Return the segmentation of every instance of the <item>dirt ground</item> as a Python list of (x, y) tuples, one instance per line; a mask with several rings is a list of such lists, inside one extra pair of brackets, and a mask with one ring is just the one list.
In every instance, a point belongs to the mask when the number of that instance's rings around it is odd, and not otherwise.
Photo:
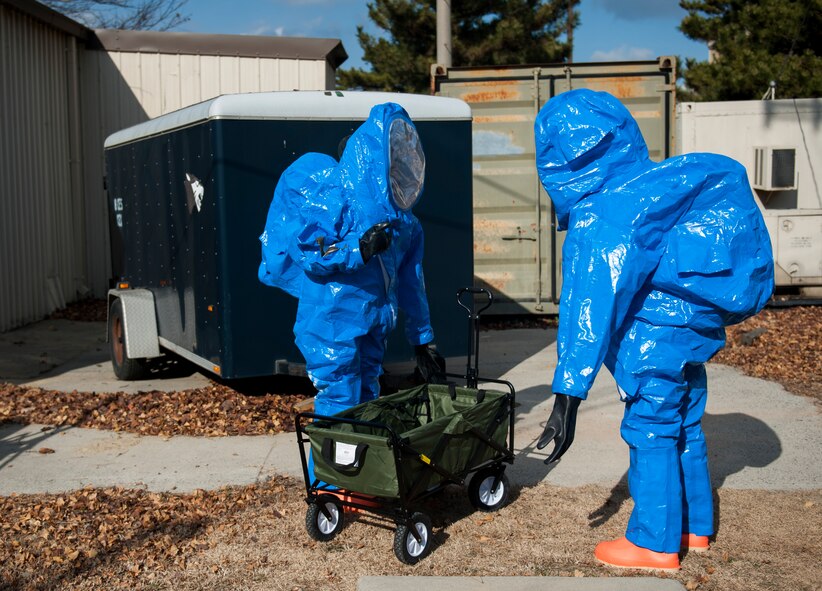
[[(337, 538), (327, 543), (312, 542), (305, 531), (304, 485), (294, 479), (278, 478), (261, 484), (183, 495), (119, 489), (85, 489), (60, 495), (15, 495), (0, 498), (0, 589), (58, 590), (159, 589), (190, 590), (355, 589), (358, 577), (366, 575), (490, 575), (626, 576), (648, 573), (607, 569), (595, 560), (591, 551), (598, 541), (622, 536), (632, 505), (625, 487), (562, 488), (545, 484), (515, 490), (511, 503), (496, 514), (474, 513), (462, 488), (450, 487), (426, 505), (434, 523), (435, 547), (432, 554), (413, 568), (399, 563), (392, 553), (393, 528), (355, 514)], [(709, 553), (684, 555), (681, 571), (671, 576), (692, 590), (822, 590), (822, 487), (816, 491), (788, 492), (719, 489), (715, 494), (718, 531)], [(76, 424), (142, 433), (211, 435), (267, 433), (288, 428), (293, 405), (302, 395), (247, 394), (223, 390), (154, 393), (150, 396), (67, 394), (0, 385), (0, 421)], [(793, 392), (822, 402), (822, 307), (771, 309), (728, 331), (728, 346), (715, 361), (737, 366), (750, 375), (780, 382)], [(216, 425), (220, 426), (199, 431), (197, 424)]]
[[(365, 575), (560, 576), (641, 576), (649, 573), (609, 569), (599, 564), (591, 553), (596, 542), (623, 534), (632, 505), (626, 490), (597, 487), (561, 488), (545, 484), (516, 490), (512, 503), (495, 514), (474, 513), (462, 488), (451, 486), (427, 505), (434, 524), (435, 547), (431, 555), (415, 566), (405, 566), (392, 555), (393, 531), (388, 525), (363, 516), (347, 514), (348, 523), (336, 538), (324, 544), (310, 539), (304, 529), (305, 507), (302, 484), (292, 479), (276, 479), (261, 485), (185, 495), (160, 494), (135, 491), (89, 489), (65, 495), (14, 496), (0, 500), (0, 520), (2, 527), (0, 589), (62, 590), (147, 589), (202, 590), (272, 590), (355, 589), (358, 578)], [(708, 554), (689, 553), (682, 558), (682, 570), (670, 576), (692, 590), (818, 590), (822, 584), (822, 540), (822, 492), (782, 492), (719, 490), (715, 500), (719, 515), (719, 531)]]

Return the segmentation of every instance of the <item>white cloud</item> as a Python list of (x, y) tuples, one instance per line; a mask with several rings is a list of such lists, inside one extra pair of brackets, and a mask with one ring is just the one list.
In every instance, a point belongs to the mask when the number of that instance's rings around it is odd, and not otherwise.
[(243, 33), (243, 34), (256, 36), (269, 34), (273, 30), (270, 26), (266, 24), (258, 26)]
[(595, 62), (602, 61), (625, 61), (648, 60), (657, 57), (655, 52), (651, 49), (647, 48), (633, 47), (624, 44), (610, 50), (597, 50), (592, 53), (591, 60)]
[(267, 23), (261, 23), (242, 34), (258, 36), (268, 35), (277, 36), (283, 36), (285, 30), (284, 26), (273, 27)]
[(299, 25), (301, 28), (289, 34), (293, 36), (300, 37), (327, 37), (332, 36), (331, 31), (335, 32), (339, 30), (338, 24), (333, 22), (329, 22), (322, 14), (311, 19), (302, 19)]

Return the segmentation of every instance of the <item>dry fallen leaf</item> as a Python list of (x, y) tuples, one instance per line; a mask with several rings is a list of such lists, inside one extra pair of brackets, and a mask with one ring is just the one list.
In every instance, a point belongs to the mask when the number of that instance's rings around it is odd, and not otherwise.
[(6, 420), (19, 423), (39, 423), (49, 425), (67, 425), (159, 436), (166, 440), (176, 435), (202, 436), (261, 435), (294, 430), (294, 405), (309, 396), (310, 382), (305, 382), (306, 394), (257, 393), (245, 394), (225, 385), (215, 384), (206, 387), (176, 392), (102, 393), (61, 392), (0, 383), (0, 415)]
[[(134, 394), (123, 393), (63, 392), (0, 383), (0, 418), (19, 423), (60, 424), (168, 437), (179, 435), (202, 436), (261, 435), (293, 430), (296, 405), (311, 398), (310, 384), (306, 379), (304, 394), (284, 394), (254, 391), (249, 395), (222, 384), (213, 383), (204, 387), (176, 392), (151, 391)], [(769, 308), (738, 325), (727, 328), (727, 345), (712, 361), (738, 367), (751, 376), (777, 381), (793, 392), (810, 396), (822, 401), (822, 348), (817, 344), (822, 331), (822, 306), (798, 306), (789, 308)], [(741, 344), (741, 336), (759, 328), (767, 329), (749, 346)], [(512, 328), (503, 321), (499, 328)]]
[(39, 448), (38, 453), (43, 454), (50, 454), (55, 453), (55, 450), (47, 447), (43, 447)]

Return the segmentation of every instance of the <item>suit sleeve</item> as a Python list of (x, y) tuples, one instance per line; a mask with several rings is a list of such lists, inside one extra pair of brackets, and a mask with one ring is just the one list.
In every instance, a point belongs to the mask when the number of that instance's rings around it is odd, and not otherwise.
[(563, 248), (563, 285), (561, 294), (559, 328), (557, 337), (558, 359), (552, 386), (554, 392), (585, 399), (601, 367), (615, 331), (621, 326), (629, 310), (634, 297), (649, 273), (641, 253), (634, 242), (630, 228), (612, 226), (589, 212), (584, 219), (573, 220), (573, 214)]
[(407, 339), (414, 346), (428, 343), (433, 340), (434, 334), (431, 326), (428, 302), (426, 294), (422, 263), (424, 248), (424, 241), (422, 227), (416, 219), (412, 232), (410, 248), (406, 252), (398, 271), (398, 296), (399, 304), (406, 314), (405, 329)]
[(320, 276), (329, 275), (333, 273), (352, 273), (364, 267), (359, 245), (359, 238), (350, 236), (343, 239), (338, 238), (323, 229), (320, 225), (309, 223), (304, 228), (289, 245), (289, 255), (300, 268), (307, 273)]

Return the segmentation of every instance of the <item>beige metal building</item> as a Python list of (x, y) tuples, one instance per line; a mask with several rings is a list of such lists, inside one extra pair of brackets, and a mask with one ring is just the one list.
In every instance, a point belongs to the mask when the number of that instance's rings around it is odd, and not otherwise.
[(93, 31), (32, 0), (0, 0), (0, 332), (40, 319), (62, 305), (84, 295), (105, 296), (110, 274), (107, 206), (103, 184), (103, 141), (113, 132), (148, 119), (226, 93), (284, 90), (333, 90), (336, 69), (348, 56), (339, 40), (103, 30)]

